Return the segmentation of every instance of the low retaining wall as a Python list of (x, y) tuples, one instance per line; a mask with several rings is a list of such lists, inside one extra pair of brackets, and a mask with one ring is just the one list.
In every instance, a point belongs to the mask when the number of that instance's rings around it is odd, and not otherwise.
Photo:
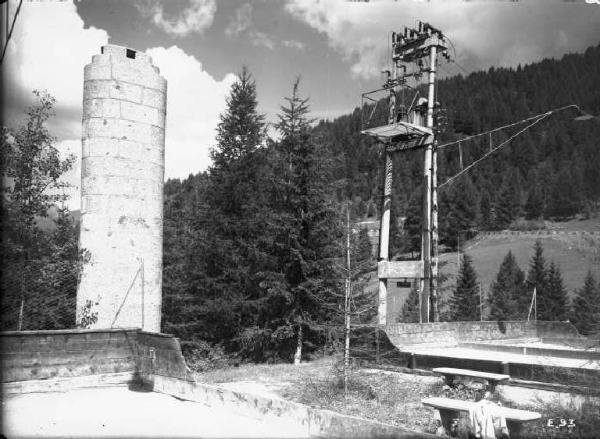
[(153, 391), (172, 395), (182, 399), (193, 401), (213, 406), (221, 406), (249, 416), (284, 418), (290, 419), (304, 427), (309, 435), (319, 437), (372, 438), (419, 438), (434, 438), (438, 436), (406, 430), (399, 427), (319, 409), (312, 408), (306, 405), (283, 400), (272, 399), (261, 396), (236, 392), (228, 389), (171, 377), (161, 376), (155, 376), (153, 382)]
[(416, 323), (399, 323), (386, 326), (385, 330), (392, 343), (399, 347), (425, 343), (456, 345), (461, 341), (470, 341), (517, 338), (529, 338), (536, 337), (536, 327), (535, 322), (515, 321), (504, 322), (490, 321), (482, 322), (441, 322), (420, 324)]
[(138, 329), (109, 329), (105, 330), (73, 330), (10, 332), (0, 333), (3, 394), (28, 392), (65, 391), (75, 388), (117, 385), (142, 385), (145, 389), (212, 406), (221, 406), (249, 416), (262, 417), (288, 418), (305, 427), (310, 435), (321, 437), (432, 438), (436, 436), (411, 431), (390, 425), (310, 407), (302, 404), (232, 391), (227, 389), (195, 382), (185, 363), (178, 339), (169, 335), (145, 332)]
[(513, 345), (496, 344), (468, 342), (466, 343), (459, 343), (460, 347), (479, 350), (494, 351), (502, 353), (510, 353), (526, 355), (550, 356), (555, 357), (577, 359), (581, 359), (600, 360), (600, 351), (577, 349), (559, 349)]
[(523, 338), (553, 337), (557, 338), (580, 337), (575, 327), (567, 322), (488, 321), (475, 322), (441, 322), (420, 324), (416, 323), (399, 323), (387, 325), (385, 331), (391, 342), (398, 348), (417, 344), (430, 343), (450, 345), (456, 345), (461, 342)]
[(126, 380), (133, 379), (137, 354), (137, 329), (111, 329), (107, 330), (67, 330), (6, 332), (0, 333), (1, 350), (0, 355), (0, 364), (2, 368), (2, 382), (6, 383), (57, 378), (69, 378), (96, 375), (117, 374)]

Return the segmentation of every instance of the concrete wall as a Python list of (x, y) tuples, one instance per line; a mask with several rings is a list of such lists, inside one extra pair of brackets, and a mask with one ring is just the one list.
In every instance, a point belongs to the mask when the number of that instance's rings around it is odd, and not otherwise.
[(178, 339), (169, 335), (152, 333), (140, 331), (137, 335), (137, 344), (138, 348), (137, 367), (138, 375), (144, 384), (153, 387), (154, 376), (161, 376), (193, 381), (193, 377), (187, 367), (181, 349), (180, 344)]
[(102, 54), (93, 56), (92, 63), (85, 66), (84, 75), (82, 154), (82, 192), (80, 246), (89, 251), (91, 259), (84, 267), (77, 295), (77, 321), (82, 322), (86, 315), (98, 317), (96, 321), (87, 321), (90, 328), (139, 327), (149, 331), (160, 332), (161, 291), (162, 287), (162, 244), (166, 83), (148, 55), (118, 46), (109, 45), (102, 47)]
[(386, 326), (386, 332), (391, 341), (398, 347), (423, 343), (447, 344), (454, 345), (461, 341), (468, 341), (530, 337), (536, 337), (536, 329), (535, 322), (525, 322), (521, 321), (509, 322), (499, 322), (492, 321), (488, 322), (442, 322), (422, 324), (414, 323), (399, 323)]
[(47, 380), (53, 378), (70, 378), (94, 375), (118, 374), (126, 381), (133, 378), (137, 351), (136, 343), (137, 329), (121, 329), (117, 330), (69, 330), (6, 332), (0, 333), (1, 350), (0, 355), (0, 363), (2, 367), (2, 383), (37, 380)]
[(442, 322), (422, 324), (414, 323), (400, 323), (387, 325), (385, 330), (392, 343), (398, 347), (424, 343), (433, 343), (443, 345), (456, 345), (461, 342), (488, 340), (498, 340), (516, 338), (533, 338), (550, 337), (561, 338), (578, 337), (579, 335), (575, 327), (567, 322), (543, 322), (509, 321), (505, 322), (489, 321), (475, 322)]
[(74, 388), (103, 385), (143, 384), (146, 389), (217, 407), (221, 406), (239, 413), (262, 418), (268, 417), (292, 419), (306, 428), (309, 434), (319, 437), (433, 438), (434, 436), (415, 432), (390, 425), (310, 407), (302, 404), (239, 392), (195, 382), (185, 364), (178, 339), (169, 335), (146, 332), (136, 329), (114, 329), (110, 330), (80, 330), (9, 332), (0, 333), (3, 394), (28, 392), (67, 391)]

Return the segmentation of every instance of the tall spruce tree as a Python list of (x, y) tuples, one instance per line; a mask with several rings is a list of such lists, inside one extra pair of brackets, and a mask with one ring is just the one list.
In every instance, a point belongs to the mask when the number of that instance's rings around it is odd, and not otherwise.
[(293, 353), (294, 363), (300, 363), (304, 347), (312, 346), (320, 336), (322, 324), (328, 317), (326, 294), (340, 288), (335, 262), (343, 253), (339, 245), (342, 231), (341, 211), (334, 198), (336, 187), (332, 184), (333, 162), (326, 149), (311, 133), (308, 100), (299, 96), (299, 80), (294, 83), (291, 97), (286, 98), (287, 105), (282, 106), (276, 127), (281, 134), (281, 139), (274, 147), (272, 157), (275, 162), (276, 189), (273, 193), (272, 205), (277, 214), (276, 225), (273, 230), (273, 254), (275, 267), (262, 273), (261, 287), (267, 304), (261, 313), (254, 332), (260, 334), (283, 358)]
[(480, 306), (479, 287), (475, 270), (473, 266), (471, 257), (465, 253), (463, 255), (455, 289), (450, 300), (450, 315), (453, 321), (472, 321), (480, 319)]
[(538, 318), (547, 315), (551, 312), (552, 305), (548, 296), (547, 281), (548, 278), (547, 273), (546, 262), (543, 253), (543, 246), (540, 240), (536, 240), (534, 247), (534, 253), (530, 261), (529, 269), (527, 277), (528, 284), (528, 288), (535, 288), (536, 290), (537, 312)]
[(247, 307), (246, 300), (260, 297), (260, 273), (271, 260), (270, 249), (264, 242), (264, 236), (269, 237), (268, 194), (268, 184), (265, 180), (266, 156), (261, 148), (265, 138), (264, 118), (257, 110), (256, 84), (248, 70), (244, 68), (232, 86), (225, 111), (221, 114), (216, 136), (216, 145), (211, 151), (212, 165), (209, 169), (209, 178), (204, 197), (204, 205), (199, 212), (192, 251), (196, 258), (191, 262), (202, 266), (202, 272), (195, 270), (196, 275), (192, 279), (192, 293), (202, 296), (202, 306), (196, 318), (212, 329), (211, 342), (228, 342), (231, 348), (238, 350), (240, 342), (238, 336), (244, 327), (252, 323), (255, 317), (255, 311)]
[(564, 287), (562, 278), (559, 267), (552, 261), (548, 270), (547, 287), (546, 293), (548, 298), (547, 302), (549, 306), (544, 308), (541, 312), (538, 313), (538, 318), (542, 320), (554, 320), (563, 321), (567, 319), (569, 311), (569, 306), (567, 293)]
[(600, 333), (600, 285), (596, 282), (590, 270), (586, 276), (583, 287), (578, 290), (576, 295), (573, 300), (573, 305), (570, 319), (576, 327), (580, 333), (587, 336)]
[(492, 283), (491, 292), (489, 299), (491, 320), (511, 320), (523, 318), (524, 314), (523, 302), (522, 297), (525, 297), (524, 284), (525, 276), (519, 267), (513, 254), (509, 251), (502, 262), (495, 281)]

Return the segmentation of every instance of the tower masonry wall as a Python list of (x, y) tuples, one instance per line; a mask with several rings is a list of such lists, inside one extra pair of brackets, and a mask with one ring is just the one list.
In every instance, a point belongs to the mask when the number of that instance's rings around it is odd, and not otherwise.
[(89, 260), (84, 266), (77, 294), (77, 321), (90, 328), (135, 327), (154, 332), (160, 332), (162, 284), (162, 238), (163, 216), (164, 152), (167, 83), (148, 55), (124, 47), (110, 45), (102, 47), (102, 53), (94, 56), (84, 70), (84, 91), (83, 95), (81, 213), (80, 247), (88, 252)]

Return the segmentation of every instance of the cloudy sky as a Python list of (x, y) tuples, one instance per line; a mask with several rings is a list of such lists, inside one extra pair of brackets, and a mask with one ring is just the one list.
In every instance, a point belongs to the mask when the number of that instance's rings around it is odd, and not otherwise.
[[(208, 150), (214, 143), (214, 131), (232, 81), (243, 65), (247, 65), (256, 79), (260, 109), (270, 121), (274, 121), (283, 97), (289, 94), (294, 78), (300, 74), (303, 94), (310, 96), (314, 118), (329, 118), (348, 112), (360, 103), (360, 92), (379, 87), (381, 80), (380, 72), (387, 64), (389, 33), (421, 20), (429, 22), (444, 32), (455, 45), (457, 64), (442, 65), (442, 74), (451, 75), (499, 66), (515, 66), (586, 49), (600, 43), (600, 4), (589, 0), (454, 1), (450, 0), (415, 1), (411, 0), (358, 2), (347, 1), (289, 0), (284, 1), (198, 0), (159, 1), (153, 0), (93, 0), (73, 2), (49, 1), (24, 1), (2, 65), (5, 124), (16, 124), (31, 101), (31, 89), (46, 89), (57, 98), (56, 114), (50, 127), (62, 151), (80, 154), (83, 68), (105, 43), (113, 43), (148, 52), (168, 81), (168, 102), (166, 152), (166, 178), (181, 178), (205, 169), (210, 165)], [(79, 166), (66, 177), (75, 185), (79, 184)], [(71, 207), (78, 208), (79, 196), (75, 187)], [(10, 0), (9, 17), (15, 12), (17, 0)]]

